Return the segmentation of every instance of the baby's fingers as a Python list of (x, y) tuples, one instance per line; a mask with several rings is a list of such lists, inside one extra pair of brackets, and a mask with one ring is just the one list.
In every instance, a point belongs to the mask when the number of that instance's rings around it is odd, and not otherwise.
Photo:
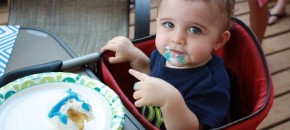
[(134, 105), (137, 107), (141, 107), (145, 106), (144, 99), (141, 98), (141, 99), (135, 101)]
[(135, 88), (135, 86), (138, 86), (136, 85), (138, 82), (134, 84), (134, 87), (135, 92), (133, 93), (133, 97), (136, 101), (135, 100), (135, 105), (136, 107), (140, 107), (144, 106), (144, 100), (143, 102), (144, 98), (143, 99), (142, 101), (142, 94), (141, 90), (138, 89), (140, 88)]
[(122, 62), (122, 58), (118, 57), (109, 57), (109, 59), (108, 59), (111, 64), (118, 63)]
[(135, 91), (133, 94), (133, 98), (136, 100), (142, 99), (140, 98), (142, 97), (140, 91)]
[(133, 69), (129, 69), (129, 73), (136, 78), (141, 81), (142, 81), (146, 80), (149, 76), (145, 74), (140, 72)]
[(102, 53), (103, 52), (107, 50), (114, 51), (115, 53), (115, 48), (113, 44), (109, 42), (107, 44), (101, 48)]

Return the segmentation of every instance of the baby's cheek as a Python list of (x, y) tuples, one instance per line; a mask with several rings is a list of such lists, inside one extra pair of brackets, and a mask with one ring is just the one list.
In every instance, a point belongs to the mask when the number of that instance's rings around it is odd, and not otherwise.
[(165, 37), (159, 36), (157, 37), (156, 37), (155, 41), (156, 47), (161, 54), (164, 54), (165, 52), (164, 48), (167, 46), (167, 41)]
[(190, 50), (190, 55), (191, 59), (193, 59), (197, 61), (201, 61), (208, 58), (211, 54), (212, 50), (213, 49), (209, 49), (204, 47), (192, 47), (191, 52)]
[(162, 29), (158, 29), (160, 30), (157, 30), (156, 35), (156, 40), (155, 38), (156, 42), (162, 42), (163, 43), (171, 39), (170, 38), (171, 33), (163, 30)]

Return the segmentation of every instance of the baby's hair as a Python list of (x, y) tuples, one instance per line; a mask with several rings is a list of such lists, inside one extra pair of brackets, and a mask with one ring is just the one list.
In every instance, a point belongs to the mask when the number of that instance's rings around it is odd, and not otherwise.
[[(223, 29), (227, 30), (231, 28), (231, 17), (233, 14), (234, 10), (235, 0), (201, 0), (208, 3), (210, 8), (212, 8), (213, 13), (215, 18), (219, 18), (217, 19), (222, 21), (222, 23)], [(158, 0), (159, 7), (162, 1), (163, 0)], [(185, 0), (188, 1), (195, 1), (193, 0)]]
[(233, 14), (234, 10), (235, 0), (203, 0), (203, 1), (209, 2), (210, 6), (213, 10), (214, 17), (218, 19), (218, 20), (222, 20), (222, 23), (225, 30), (227, 30), (231, 28), (231, 18)]

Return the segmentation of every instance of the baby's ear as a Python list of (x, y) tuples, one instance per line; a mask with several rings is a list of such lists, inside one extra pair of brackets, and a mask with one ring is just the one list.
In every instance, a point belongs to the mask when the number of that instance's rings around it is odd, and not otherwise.
[(219, 36), (219, 37), (216, 44), (215, 45), (213, 49), (216, 50), (217, 50), (226, 44), (226, 42), (230, 39), (230, 35), (231, 35), (229, 31), (228, 30), (224, 32)]

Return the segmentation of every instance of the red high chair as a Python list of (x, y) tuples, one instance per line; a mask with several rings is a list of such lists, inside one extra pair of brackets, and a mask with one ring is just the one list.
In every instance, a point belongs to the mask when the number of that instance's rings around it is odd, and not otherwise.
[[(235, 18), (232, 18), (233, 26), (231, 30), (231, 37), (227, 44), (215, 53), (219, 56), (223, 58), (226, 67), (229, 73), (231, 81), (231, 106), (229, 118), (230, 121), (225, 125), (214, 129), (243, 130), (250, 129), (248, 130), (256, 129), (257, 127), (267, 115), (273, 103), (273, 85), (271, 77), (265, 57), (258, 40), (250, 29), (241, 21)], [(99, 62), (97, 75), (101, 80), (103, 82), (112, 88), (121, 98), (125, 106), (141, 123), (146, 129), (158, 129), (145, 119), (134, 105), (133, 92), (133, 86), (135, 79), (127, 72), (130, 67), (128, 63), (116, 64), (108, 64), (107, 57), (114, 54), (110, 52), (104, 54)], [(155, 36), (150, 36), (135, 40), (132, 42), (145, 53), (150, 56), (151, 51), (155, 49)]]

